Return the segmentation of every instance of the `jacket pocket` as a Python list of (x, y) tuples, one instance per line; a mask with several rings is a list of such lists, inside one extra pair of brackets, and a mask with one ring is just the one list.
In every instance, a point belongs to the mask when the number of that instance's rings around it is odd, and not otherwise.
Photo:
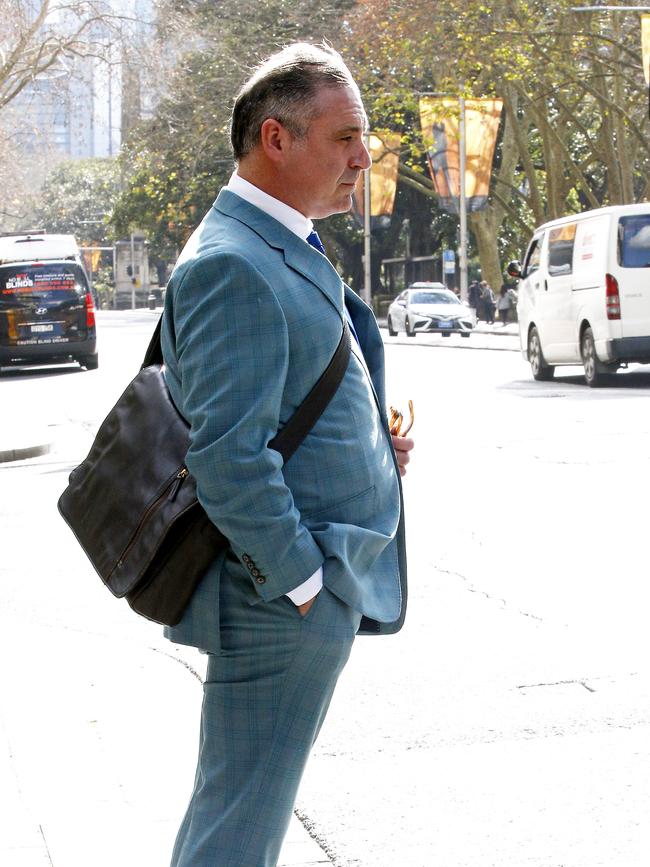
[(336, 501), (320, 507), (316, 510), (305, 511), (301, 513), (302, 518), (305, 523), (313, 523), (324, 520), (333, 523), (356, 523), (364, 517), (374, 512), (376, 493), (375, 485), (371, 485), (363, 490)]

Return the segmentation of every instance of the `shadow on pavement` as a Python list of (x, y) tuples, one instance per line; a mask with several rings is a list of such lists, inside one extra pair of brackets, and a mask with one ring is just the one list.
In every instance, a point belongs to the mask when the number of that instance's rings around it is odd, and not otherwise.
[(0, 368), (0, 379), (14, 380), (18, 380), (22, 379), (31, 381), (39, 379), (47, 379), (62, 374), (76, 374), (84, 372), (81, 367), (75, 364), (47, 367), (28, 367)]

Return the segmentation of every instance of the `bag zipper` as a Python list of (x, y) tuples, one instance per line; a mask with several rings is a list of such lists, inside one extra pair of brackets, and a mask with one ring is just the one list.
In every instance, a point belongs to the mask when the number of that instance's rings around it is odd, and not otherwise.
[(147, 523), (152, 513), (156, 510), (163, 500), (174, 501), (183, 482), (189, 474), (188, 469), (183, 465), (166, 486), (161, 493), (147, 509), (144, 514), (139, 524), (117, 563), (115, 567), (121, 567)]

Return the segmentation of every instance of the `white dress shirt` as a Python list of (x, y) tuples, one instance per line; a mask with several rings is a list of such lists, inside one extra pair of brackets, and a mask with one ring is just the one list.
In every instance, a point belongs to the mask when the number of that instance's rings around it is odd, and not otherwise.
[[(231, 192), (268, 214), (307, 243), (307, 238), (313, 229), (312, 221), (296, 210), (265, 192), (239, 176), (235, 170), (225, 188)], [(323, 570), (320, 566), (318, 571), (296, 588), (286, 594), (296, 606), (300, 605), (315, 597), (323, 585)]]

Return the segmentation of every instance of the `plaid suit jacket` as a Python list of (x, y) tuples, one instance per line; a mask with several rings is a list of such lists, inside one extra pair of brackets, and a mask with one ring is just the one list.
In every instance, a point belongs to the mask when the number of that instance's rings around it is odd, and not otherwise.
[[(269, 215), (224, 189), (183, 250), (167, 288), (162, 334), (167, 383), (175, 403), (191, 425), (191, 444), (186, 463), (196, 479), (199, 499), (212, 520), (230, 540), (234, 554), (254, 585), (260, 602), (272, 600), (299, 586), (322, 565), (326, 587), (363, 616), (361, 632), (394, 632), (402, 626), (406, 601), (406, 571), (400, 479), (385, 419), (383, 346), (372, 311), (343, 283), (328, 260)], [(340, 339), (345, 301), (363, 350), (363, 361), (354, 340), (350, 364), (335, 397), (287, 465), (267, 444), (305, 398), (326, 367)], [(217, 558), (197, 589), (180, 624), (165, 631), (171, 640), (215, 651), (219, 624), (219, 582), (224, 567), (223, 556)]]

